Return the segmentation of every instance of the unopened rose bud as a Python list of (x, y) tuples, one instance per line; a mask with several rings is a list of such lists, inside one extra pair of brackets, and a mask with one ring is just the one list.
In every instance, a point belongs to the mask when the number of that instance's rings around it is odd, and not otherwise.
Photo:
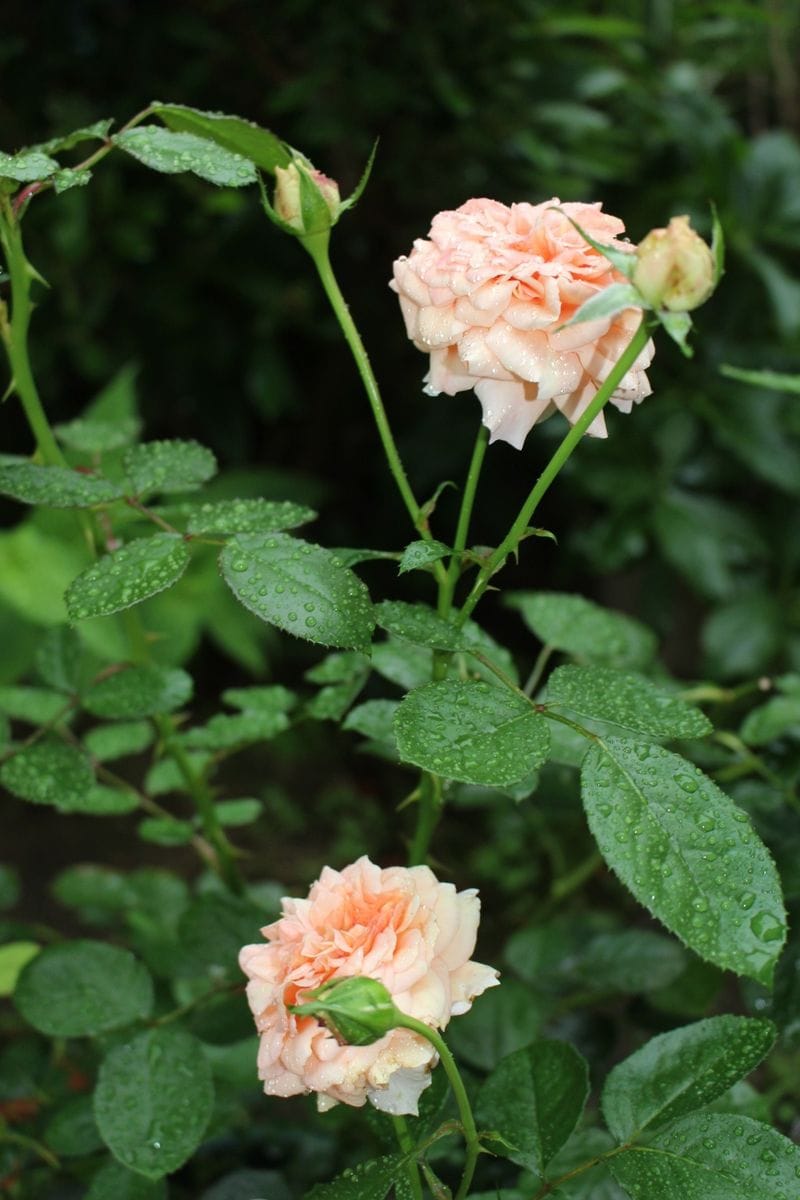
[(307, 163), (295, 161), (285, 168), (275, 167), (276, 183), (273, 202), (275, 211), (279, 218), (302, 235), (317, 233), (329, 228), (337, 221), (341, 211), (340, 193), (337, 183)]
[(655, 309), (665, 309), (671, 312), (688, 312), (702, 304), (711, 295), (715, 285), (715, 266), (711, 249), (691, 227), (688, 216), (674, 216), (667, 227), (652, 230), (639, 245), (636, 252), (637, 262), (632, 281), (646, 301)]
[(314, 990), (306, 993), (307, 1003), (286, 1006), (296, 1015), (315, 1017), (323, 1022), (341, 1044), (364, 1046), (372, 1044), (396, 1027), (401, 1016), (385, 986), (378, 981), (367, 977), (355, 976), (331, 980)]

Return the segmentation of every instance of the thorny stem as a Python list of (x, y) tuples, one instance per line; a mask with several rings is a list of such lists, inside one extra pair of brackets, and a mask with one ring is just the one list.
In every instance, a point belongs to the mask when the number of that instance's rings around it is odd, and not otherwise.
[(414, 1018), (402, 1014), (399, 1026), (414, 1031), (429, 1041), (436, 1051), (441, 1061), (455, 1098), (467, 1149), (465, 1164), (460, 1184), (454, 1200), (464, 1200), (468, 1195), (480, 1149), (480, 1141), (468, 1096), (461, 1076), (452, 1054), (444, 1040), (436, 1030)]
[(438, 611), (442, 617), (448, 618), (452, 605), (453, 596), (460, 572), (461, 556), (466, 547), (471, 517), (476, 493), (489, 436), (489, 430), (481, 424), (476, 440), (468, 470), (459, 513), (453, 548), (454, 552), (450, 560), (446, 578), (439, 586)]
[(492, 576), (510, 554), (514, 552), (525, 535), (539, 503), (581, 440), (589, 426), (602, 409), (646, 345), (649, 336), (647, 319), (643, 316), (640, 324), (627, 347), (599, 389), (594, 399), (585, 412), (568, 432), (539, 477), (506, 536), (481, 569), (470, 593), (460, 611), (458, 624), (462, 625), (470, 615), (486, 589)]

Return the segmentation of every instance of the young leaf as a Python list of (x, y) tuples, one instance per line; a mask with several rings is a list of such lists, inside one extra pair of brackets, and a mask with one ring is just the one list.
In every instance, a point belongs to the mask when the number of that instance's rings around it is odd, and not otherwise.
[(36, 149), (27, 149), (11, 156), (0, 151), (0, 179), (6, 179), (21, 183), (33, 182), (46, 179), (59, 169), (60, 165), (56, 160)]
[(79, 813), (96, 816), (113, 816), (122, 815), (135, 811), (139, 803), (136, 793), (131, 789), (112, 787), (94, 784), (82, 796), (71, 801), (68, 811), (72, 813)]
[(656, 648), (656, 639), (652, 631), (631, 617), (601, 607), (578, 595), (550, 592), (515, 592), (505, 596), (505, 602), (519, 611), (526, 624), (543, 643), (590, 663), (623, 669), (640, 669), (652, 661)]
[(369, 645), (375, 622), (368, 592), (364, 584), (329, 551), (286, 534), (239, 534), (221, 551), (220, 566), (224, 579), (240, 602), (261, 619), (299, 637), (323, 645), (359, 649)]
[(15, 720), (36, 725), (49, 723), (56, 720), (60, 713), (66, 719), (69, 702), (63, 694), (48, 689), (22, 686), (5, 685), (0, 687), (0, 712)]
[(242, 688), (228, 688), (222, 694), (222, 700), (227, 704), (244, 712), (276, 714), (289, 712), (297, 703), (297, 695), (279, 684), (269, 686), (257, 686)]
[(289, 720), (284, 712), (261, 712), (252, 710), (234, 715), (216, 714), (203, 726), (190, 729), (183, 737), (183, 744), (192, 749), (200, 749), (215, 752), (228, 750), (273, 738), (289, 727)]
[(445, 651), (454, 651), (463, 647), (465, 641), (461, 630), (441, 617), (431, 608), (424, 604), (412, 604), (400, 601), (383, 601), (375, 606), (376, 621), (379, 626), (394, 636), (415, 644)]
[(144, 841), (163, 846), (176, 846), (189, 844), (194, 834), (193, 826), (188, 822), (168, 817), (150, 817), (142, 820), (137, 827), (137, 833)]
[(610, 1158), (608, 1164), (614, 1176), (633, 1200), (733, 1200), (783, 1200), (797, 1195), (797, 1182), (800, 1177), (800, 1147), (760, 1121), (732, 1114), (695, 1113), (674, 1123), (641, 1146), (633, 1146)]
[(65, 594), (67, 610), (71, 620), (75, 621), (112, 614), (131, 607), (173, 586), (183, 574), (190, 560), (190, 554), (187, 544), (178, 534), (158, 533), (149, 537), (135, 539), (113, 553), (104, 556), (78, 576), (70, 585)]
[(141, 125), (115, 135), (112, 139), (116, 145), (146, 166), (161, 173), (176, 174), (190, 172), (207, 181), (219, 186), (242, 187), (256, 182), (256, 173), (252, 163), (244, 157), (193, 133), (171, 130), (155, 125)]
[(210, 140), (224, 148), (248, 159), (261, 170), (273, 172), (276, 166), (286, 167), (292, 158), (284, 143), (268, 130), (254, 123), (235, 116), (199, 110), (182, 105), (154, 102), (151, 107), (170, 129), (181, 132), (188, 132)]
[(257, 799), (244, 798), (222, 801), (215, 804), (213, 809), (220, 824), (226, 827), (239, 827), (251, 824), (258, 819), (263, 810), (263, 803)]
[(136, 496), (153, 492), (167, 492), (171, 493), (194, 490), (216, 474), (217, 464), (212, 452), (194, 440), (161, 440), (142, 443), (126, 452), (123, 459), (123, 465)]
[(501, 787), (517, 782), (548, 759), (549, 733), (545, 719), (524, 699), (508, 690), (494, 687), (484, 682), (446, 680), (427, 684), (410, 693), (401, 703), (397, 711), (394, 724), (400, 758), (449, 779), (470, 783)]
[(691, 316), (688, 312), (673, 312), (666, 310), (660, 310), (657, 315), (660, 323), (666, 332), (679, 347), (684, 357), (691, 358), (694, 352), (687, 340), (693, 324)]
[(125, 720), (169, 713), (182, 706), (191, 699), (193, 688), (192, 678), (182, 669), (151, 666), (131, 666), (115, 672), (93, 685), (84, 695), (83, 704), (87, 711), (98, 717), (110, 719)]
[(764, 704), (754, 709), (745, 717), (740, 730), (740, 736), (748, 745), (760, 746), (786, 735), (796, 737), (800, 736), (800, 696), (796, 695), (774, 696)]
[(89, 760), (78, 749), (59, 740), (46, 738), (35, 743), (6, 760), (0, 768), (0, 782), (13, 794), (32, 803), (50, 805), (67, 812), (79, 806), (93, 784), (94, 780)]
[(620, 312), (632, 307), (644, 308), (644, 301), (637, 288), (631, 284), (618, 282), (610, 285), (602, 289), (583, 303), (568, 321), (558, 328), (567, 328), (575, 324), (595, 320), (603, 320), (614, 316)]
[(701, 957), (769, 985), (787, 932), (780, 883), (772, 858), (751, 827), (749, 819), (709, 778), (688, 761), (660, 747), (609, 737), (592, 745), (582, 767), (582, 794), (590, 827), (608, 864), (639, 901)]
[(214, 1093), (210, 1069), (199, 1042), (180, 1026), (172, 1024), (142, 1032), (127, 1044), (117, 1045), (107, 1056), (101, 1066), (94, 1101), (97, 1124), (105, 1143), (124, 1166), (151, 1179), (157, 1179), (177, 1169), (187, 1160), (201, 1141), (212, 1110)]
[(54, 432), (61, 443), (82, 454), (99, 455), (124, 447), (135, 441), (140, 431), (141, 423), (135, 414), (121, 415), (114, 419), (106, 418), (79, 417), (54, 427)]
[(43, 635), (36, 653), (36, 668), (39, 675), (46, 684), (63, 692), (71, 693), (78, 689), (80, 674), (81, 644), (75, 631), (67, 625), (51, 627)]
[(419, 540), (411, 543), (404, 549), (398, 568), (398, 573), (402, 574), (412, 570), (425, 568), (453, 553), (452, 548), (439, 541), (434, 540), (430, 541)]
[(317, 515), (315, 511), (305, 506), (288, 501), (272, 501), (257, 498), (251, 499), (208, 502), (192, 510), (186, 530), (191, 534), (222, 535), (280, 531), (294, 528), (314, 520)]
[(630, 1141), (646, 1128), (658, 1128), (685, 1114), (704, 1107), (753, 1070), (768, 1052), (776, 1037), (775, 1027), (768, 1021), (728, 1015), (720, 1015), (656, 1036), (611, 1071), (607, 1078), (601, 1100), (603, 1114), (610, 1130), (620, 1142)]
[(659, 738), (701, 738), (713, 730), (711, 724), (700, 710), (662, 691), (646, 678), (623, 673), (609, 668), (595, 667), (561, 666), (547, 679), (547, 705), (562, 706), (583, 717), (611, 723), (638, 733), (650, 734)]
[(99, 120), (88, 126), (84, 126), (67, 134), (58, 136), (38, 145), (32, 148), (48, 154), (56, 153), (71, 149), (85, 141), (94, 140), (105, 141), (108, 135), (114, 120), (109, 118)]
[(394, 746), (395, 739), (393, 723), (398, 706), (398, 701), (379, 699), (367, 701), (351, 711), (344, 720), (342, 729), (353, 730), (375, 741), (386, 742)]
[(75, 1037), (92, 1036), (122, 1028), (151, 1014), (153, 1002), (153, 981), (144, 966), (128, 951), (102, 942), (87, 940), (74, 940), (47, 946), (23, 971), (14, 994), (14, 1003), (25, 1020), (40, 1032), (56, 1037)]
[(519, 1165), (541, 1176), (549, 1162), (574, 1131), (588, 1097), (589, 1088), (587, 1063), (570, 1044), (553, 1040), (541, 1039), (503, 1059), (481, 1087), (476, 1102), (477, 1119), (481, 1125), (500, 1134), (509, 1148), (498, 1150)]
[(122, 496), (123, 489), (102, 478), (57, 466), (41, 466), (30, 463), (0, 467), (0, 493), (25, 503), (57, 508), (83, 508), (110, 502)]
[(84, 736), (84, 745), (93, 758), (100, 762), (112, 761), (125, 756), (141, 753), (152, 743), (154, 736), (153, 726), (148, 721), (138, 720), (98, 726)]

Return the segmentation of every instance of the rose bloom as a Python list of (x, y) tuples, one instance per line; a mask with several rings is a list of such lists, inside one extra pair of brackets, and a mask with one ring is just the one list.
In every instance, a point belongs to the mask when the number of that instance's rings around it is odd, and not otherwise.
[(439, 882), (427, 866), (379, 868), (365, 856), (340, 872), (326, 867), (305, 900), (284, 898), (281, 919), (261, 930), (267, 942), (242, 948), (239, 964), (248, 976), (247, 994), (260, 1036), (258, 1071), (267, 1094), (284, 1097), (316, 1091), (321, 1112), (338, 1102), (360, 1107), (369, 1099), (375, 1107), (393, 1114), (416, 1114), (419, 1095), (428, 1084), (437, 1055), (428, 1041), (414, 1032), (397, 1028), (367, 1047), (341, 1045), (317, 1018), (292, 1015), (285, 1006), (303, 1002), (304, 993), (330, 980), (350, 976), (367, 976), (384, 983), (399, 1010), (441, 1031), (452, 1016), (467, 1012), (474, 997), (498, 983), (496, 970), (469, 959), (475, 945), (480, 906), (475, 889), (457, 892), (452, 884)]
[[(637, 329), (641, 312), (633, 307), (610, 317), (561, 328), (584, 302), (611, 284), (626, 281), (604, 256), (592, 248), (563, 215), (552, 208), (561, 203), (555, 198), (538, 205), (520, 203), (509, 206), (489, 199), (471, 199), (454, 211), (440, 212), (433, 220), (428, 240), (416, 239), (412, 253), (395, 261), (392, 288), (398, 293), (408, 335), (418, 349), (431, 354), (425, 390), (430, 395), (474, 389), (482, 405), (484, 425), (491, 431), (491, 441), (503, 440), (520, 449), (531, 427), (559, 409), (573, 425), (590, 403)], [(566, 203), (560, 207), (597, 241), (633, 252), (633, 247), (617, 238), (625, 229), (621, 220), (602, 212), (600, 204)], [(645, 372), (654, 351), (650, 341), (609, 400), (624, 413), (651, 392)], [(606, 428), (602, 411), (587, 429), (592, 436), (606, 437)]]

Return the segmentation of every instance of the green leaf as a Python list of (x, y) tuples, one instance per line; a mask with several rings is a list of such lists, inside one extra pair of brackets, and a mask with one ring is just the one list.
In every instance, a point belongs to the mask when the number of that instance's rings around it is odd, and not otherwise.
[(444, 777), (464, 782), (500, 787), (515, 783), (546, 761), (549, 748), (549, 733), (546, 721), (524, 698), (508, 690), (494, 687), (484, 682), (446, 680), (427, 684), (410, 693), (399, 705), (394, 724), (400, 758)]
[[(581, 305), (569, 320), (558, 328), (565, 328), (581, 322), (611, 318), (620, 312), (633, 307), (642, 308), (646, 307), (644, 300), (636, 287), (629, 283), (612, 283), (593, 295)], [(627, 259), (633, 256), (627, 255)]]
[(39, 943), (28, 941), (12, 941), (0, 946), (0, 997), (8, 997), (12, 995), (16, 987), (20, 974), (25, 966), (40, 953), (41, 947)]
[(14, 155), (9, 155), (0, 151), (0, 178), (12, 180), (16, 182), (27, 183), (46, 179), (59, 169), (60, 165), (56, 160), (38, 150), (30, 149), (21, 151)]
[(453, 553), (453, 549), (440, 541), (432, 540), (428, 541), (420, 540), (411, 543), (404, 549), (398, 568), (398, 573), (402, 574), (415, 569), (424, 569), (430, 566), (435, 562), (449, 556)]
[(87, 733), (84, 739), (84, 745), (93, 758), (101, 762), (112, 761), (118, 758), (141, 753), (152, 743), (154, 736), (154, 729), (148, 721), (139, 720), (100, 726)]
[(306, 714), (318, 720), (340, 720), (359, 694), (368, 679), (370, 671), (370, 661), (365, 655), (358, 652), (349, 651), (330, 654), (320, 663), (305, 673), (304, 678), (310, 682), (326, 684), (305, 706)]
[(58, 1109), (48, 1122), (44, 1132), (44, 1141), (57, 1154), (63, 1157), (83, 1157), (102, 1149), (103, 1145), (94, 1118), (91, 1096), (80, 1096), (69, 1099)]
[(188, 703), (192, 696), (193, 686), (191, 677), (182, 669), (151, 666), (130, 666), (117, 671), (93, 685), (84, 695), (83, 704), (87, 711), (98, 717), (123, 720), (169, 713)]
[(130, 1171), (112, 1159), (102, 1167), (94, 1177), (91, 1185), (85, 1196), (85, 1200), (167, 1200), (167, 1187), (163, 1180), (151, 1180)]
[(610, 723), (637, 733), (651, 734), (656, 737), (688, 739), (702, 737), (712, 731), (711, 724), (700, 710), (661, 690), (644, 677), (627, 674), (609, 668), (595, 667), (561, 666), (553, 672), (547, 682), (547, 705), (562, 706), (579, 716)]
[(215, 752), (228, 750), (273, 738), (289, 727), (289, 720), (284, 712), (252, 711), (253, 710), (234, 715), (216, 714), (204, 726), (192, 728), (182, 738), (183, 744), (192, 749), (200, 749)]
[(65, 168), (58, 171), (53, 177), (53, 184), (56, 194), (60, 194), (74, 187), (79, 187), (86, 186), (90, 183), (93, 176), (91, 171), (87, 169), (77, 169)]
[(304, 1200), (383, 1200), (402, 1172), (406, 1159), (403, 1155), (389, 1155), (377, 1159), (359, 1162), (353, 1168), (348, 1168), (329, 1183), (315, 1185), (306, 1195)]
[(137, 827), (137, 833), (144, 840), (151, 843), (164, 846), (176, 846), (188, 844), (194, 835), (193, 827), (189, 822), (168, 817), (149, 817), (142, 820)]
[[(173, 758), (169, 757), (157, 762), (147, 773), (145, 780), (145, 790), (152, 796), (160, 795), (171, 792), (188, 792), (186, 780), (178, 765)], [(196, 774), (202, 774), (211, 760), (211, 755), (205, 752), (190, 752), (187, 756), (191, 770)]]
[(314, 520), (318, 514), (312, 509), (289, 501), (270, 501), (256, 497), (255, 499), (237, 499), (206, 503), (192, 510), (186, 530), (191, 534), (230, 535), (242, 533), (274, 532), (294, 528)]
[(687, 958), (682, 948), (671, 939), (647, 930), (630, 929), (613, 931), (596, 935), (577, 956), (576, 973), (588, 989), (601, 992), (646, 993), (670, 985), (685, 969)]
[(759, 387), (792, 394), (800, 394), (800, 375), (775, 372), (770, 370), (746, 370), (723, 363), (720, 367), (720, 373), (724, 376)]
[(583, 1111), (589, 1092), (588, 1065), (573, 1047), (565, 1042), (541, 1039), (503, 1059), (481, 1087), (476, 1102), (476, 1116), (480, 1124), (499, 1133), (511, 1147), (499, 1150), (518, 1165), (541, 1175), (549, 1162), (572, 1134)]
[(136, 810), (139, 803), (137, 795), (133, 789), (112, 787), (95, 784), (79, 798), (75, 798), (70, 804), (68, 812), (97, 816), (111, 816), (124, 815)]
[(800, 695), (773, 697), (764, 704), (753, 710), (744, 719), (739, 734), (746, 743), (756, 746), (764, 745), (784, 735), (800, 738)]
[(102, 942), (86, 940), (76, 940), (47, 946), (23, 971), (14, 995), (14, 1003), (25, 1020), (40, 1032), (57, 1037), (75, 1037), (92, 1036), (122, 1028), (151, 1014), (153, 1002), (153, 987), (151, 977), (143, 965), (128, 951)]
[(376, 672), (405, 691), (420, 687), (431, 679), (433, 661), (431, 649), (414, 645), (397, 638), (389, 637), (386, 641), (374, 643), (372, 650), (372, 665)]
[(767, 1125), (749, 1118), (730, 1114), (696, 1113), (673, 1124), (642, 1145), (629, 1148), (609, 1160), (609, 1166), (614, 1176), (634, 1200), (736, 1200), (780, 1200), (797, 1195), (797, 1182), (800, 1177), (800, 1148)]
[(89, 760), (78, 749), (59, 740), (42, 739), (6, 760), (0, 768), (0, 782), (17, 797), (33, 803), (50, 805), (67, 812), (80, 804), (94, 782)]
[(546, 592), (512, 592), (505, 597), (505, 602), (519, 611), (526, 624), (542, 643), (591, 663), (624, 669), (639, 669), (651, 662), (656, 650), (656, 639), (651, 630), (626, 615), (603, 608), (578, 595)]
[(264, 809), (261, 801), (251, 798), (243, 798), (218, 802), (214, 806), (214, 810), (219, 823), (225, 827), (239, 827), (251, 824), (258, 819)]
[(80, 453), (90, 455), (100, 455), (126, 446), (135, 441), (141, 428), (141, 423), (135, 413), (115, 418), (102, 418), (80, 417), (54, 427), (54, 432), (62, 444)]
[(36, 725), (50, 724), (61, 714), (62, 719), (67, 719), (69, 703), (63, 694), (42, 688), (19, 686), (0, 686), (0, 711), (14, 720)]
[(590, 747), (582, 768), (582, 791), (589, 824), (606, 861), (637, 899), (702, 958), (768, 985), (787, 932), (779, 879), (770, 855), (753, 830), (747, 816), (696, 766), (660, 747), (610, 737)]
[(665, 557), (682, 573), (696, 590), (713, 598), (726, 599), (736, 590), (738, 573), (763, 558), (766, 552), (762, 537), (748, 513), (711, 497), (691, 494), (674, 489), (655, 507), (653, 520), (655, 531)]
[(95, 1115), (101, 1135), (117, 1159), (125, 1166), (151, 1179), (159, 1178), (179, 1168), (190, 1156), (201, 1141), (212, 1110), (214, 1095), (210, 1069), (199, 1042), (185, 1030), (173, 1024), (141, 1033), (130, 1042), (113, 1048), (101, 1065), (95, 1097)]
[(611, 1071), (607, 1078), (601, 1100), (603, 1114), (610, 1130), (621, 1143), (633, 1140), (643, 1129), (662, 1127), (677, 1118), (709, 1104), (754, 1069), (769, 1051), (775, 1040), (775, 1027), (768, 1021), (728, 1015), (720, 1015), (656, 1036)]
[(112, 614), (129, 608), (173, 586), (183, 574), (189, 562), (190, 554), (187, 544), (178, 534), (158, 533), (152, 536), (133, 540), (112, 554), (105, 555), (77, 577), (67, 589), (65, 598), (68, 614), (73, 621)]
[(126, 876), (107, 867), (88, 864), (83, 864), (68, 868), (58, 875), (52, 885), (52, 893), (61, 904), (77, 910), (84, 919), (88, 918), (94, 922), (102, 922), (111, 915), (122, 912), (131, 903), (132, 895)]
[(243, 688), (228, 688), (222, 694), (222, 698), (225, 703), (246, 712), (269, 714), (280, 714), (289, 712), (297, 703), (297, 695), (279, 684), (270, 686), (258, 686)]
[(25, 503), (57, 508), (86, 508), (116, 500), (124, 494), (122, 488), (100, 477), (57, 466), (41, 466), (31, 463), (0, 467), (0, 493)]
[(250, 901), (223, 894), (211, 894), (196, 900), (183, 914), (179, 927), (179, 939), (183, 954), (182, 964), (185, 972), (195, 975), (208, 975), (212, 980), (239, 979), (238, 955), (242, 946), (261, 940), (260, 928), (265, 922), (265, 912)]
[(116, 145), (146, 166), (161, 173), (176, 174), (190, 172), (217, 186), (242, 187), (256, 182), (256, 173), (252, 163), (242, 156), (193, 133), (171, 130), (155, 125), (142, 125), (115, 135), (112, 139)]
[(351, 711), (343, 721), (342, 729), (355, 731), (373, 740), (388, 743), (393, 747), (395, 743), (394, 718), (398, 708), (398, 701), (378, 699), (367, 701)]
[(123, 459), (123, 465), (134, 492), (138, 496), (153, 492), (164, 492), (173, 493), (194, 490), (216, 474), (217, 464), (212, 452), (194, 440), (160, 440), (140, 444), (127, 451)]
[(81, 643), (75, 631), (65, 624), (48, 629), (43, 636), (36, 653), (36, 669), (44, 682), (54, 688), (67, 693), (74, 692), (78, 687), (80, 676)]
[(99, 120), (90, 125), (81, 127), (67, 134), (58, 136), (31, 148), (49, 154), (56, 153), (73, 148), (77, 145), (89, 140), (105, 141), (113, 124), (113, 118)]
[(383, 601), (375, 606), (376, 623), (392, 635), (414, 644), (427, 646), (431, 648), (446, 651), (454, 651), (463, 647), (465, 640), (460, 629), (438, 615), (430, 606), (420, 603), (414, 604), (398, 601)]
[(373, 610), (366, 587), (335, 555), (319, 546), (281, 533), (275, 534), (239, 534), (221, 551), (220, 562), (223, 577), (239, 601), (261, 619), (299, 637), (323, 645), (360, 649), (369, 645), (374, 625)]
[(181, 105), (155, 102), (150, 106), (171, 130), (192, 133), (211, 140), (220, 146), (248, 159), (262, 170), (273, 172), (276, 166), (286, 167), (292, 158), (284, 143), (268, 130), (243, 118), (212, 112), (207, 112)]

